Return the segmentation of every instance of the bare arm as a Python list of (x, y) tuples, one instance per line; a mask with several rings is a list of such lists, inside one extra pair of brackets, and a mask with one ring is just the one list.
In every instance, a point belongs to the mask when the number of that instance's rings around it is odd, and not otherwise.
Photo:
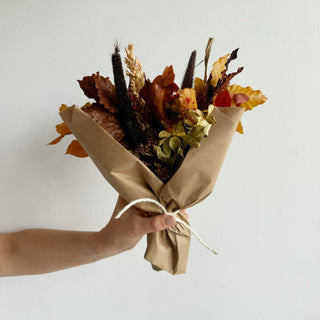
[(127, 204), (120, 196), (114, 210), (113, 215), (109, 222), (103, 229), (98, 232), (66, 231), (61, 230), (39, 229), (32, 229), (11, 233), (0, 234), (0, 276), (9, 276), (33, 274), (47, 273), (76, 266), (93, 262), (119, 253), (132, 248), (137, 244), (144, 234), (166, 229), (173, 225), (175, 221), (174, 217), (161, 215), (147, 218), (144, 212), (134, 207), (128, 210), (119, 219), (115, 220), (115, 215)]

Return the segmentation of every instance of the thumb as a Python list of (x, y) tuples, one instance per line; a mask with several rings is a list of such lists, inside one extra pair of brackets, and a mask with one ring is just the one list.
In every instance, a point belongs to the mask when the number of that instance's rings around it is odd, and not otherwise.
[(147, 218), (143, 218), (143, 219), (141, 226), (143, 234), (148, 233), (155, 232), (167, 229), (174, 225), (176, 223), (176, 219), (173, 216), (169, 215), (158, 215), (153, 217)]

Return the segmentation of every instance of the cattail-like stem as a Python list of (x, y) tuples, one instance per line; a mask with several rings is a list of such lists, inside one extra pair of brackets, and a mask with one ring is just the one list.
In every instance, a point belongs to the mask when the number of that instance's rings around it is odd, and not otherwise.
[(114, 80), (117, 93), (118, 101), (119, 117), (119, 121), (123, 126), (123, 128), (126, 133), (126, 138), (130, 145), (131, 149), (135, 149), (143, 142), (144, 138), (143, 132), (140, 126), (138, 121), (130, 99), (128, 93), (123, 71), (121, 57), (119, 53), (119, 49), (118, 44), (116, 44), (114, 53), (112, 55), (112, 64), (114, 76)]
[(196, 51), (193, 51), (191, 54), (186, 71), (184, 77), (181, 88), (183, 89), (186, 88), (192, 88), (193, 86), (193, 78), (195, 65), (196, 55)]

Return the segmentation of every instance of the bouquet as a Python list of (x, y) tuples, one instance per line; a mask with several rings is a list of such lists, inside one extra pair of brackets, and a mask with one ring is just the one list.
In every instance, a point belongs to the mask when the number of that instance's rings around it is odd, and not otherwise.
[[(168, 212), (176, 212), (179, 221), (170, 229), (148, 235), (145, 257), (152, 265), (155, 270), (165, 270), (173, 274), (185, 273), (190, 243), (190, 229), (188, 221), (179, 210), (188, 208), (200, 202), (212, 192), (227, 151), (235, 131), (243, 133), (240, 118), (245, 111), (250, 110), (267, 100), (261, 91), (246, 87), (230, 84), (231, 80), (242, 71), (244, 67), (239, 68), (234, 72), (228, 73), (229, 64), (237, 58), (238, 49), (220, 58), (214, 63), (208, 77), (207, 68), (213, 39), (210, 37), (205, 51), (203, 79), (194, 77), (196, 62), (196, 50), (191, 53), (181, 87), (176, 84), (173, 66), (167, 66), (162, 73), (152, 81), (146, 77), (141, 64), (133, 52), (134, 47), (131, 43), (126, 49), (126, 75), (130, 78), (127, 86), (118, 44), (116, 44), (112, 59), (114, 85), (108, 77), (103, 77), (98, 72), (79, 80), (79, 84), (85, 95), (92, 100), (80, 108), (75, 105), (68, 107), (64, 104), (60, 108), (60, 115), (63, 121), (55, 127), (60, 136), (48, 144), (56, 144), (66, 135), (72, 134), (78, 139), (72, 141), (65, 152), (78, 157), (90, 157), (103, 175), (127, 202), (135, 201), (137, 207), (153, 214), (163, 213), (159, 206), (163, 206)], [(154, 202), (138, 201), (142, 198), (149, 198)]]

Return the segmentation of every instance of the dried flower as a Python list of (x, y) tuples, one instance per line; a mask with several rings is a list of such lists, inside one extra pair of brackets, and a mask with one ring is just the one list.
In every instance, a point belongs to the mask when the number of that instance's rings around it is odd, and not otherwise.
[(190, 56), (188, 64), (184, 77), (181, 87), (183, 89), (188, 88), (192, 88), (193, 84), (193, 78), (195, 65), (196, 55), (196, 51), (193, 51)]
[(142, 144), (144, 140), (144, 136), (139, 124), (137, 117), (133, 108), (128, 94), (122, 66), (121, 58), (119, 52), (119, 48), (117, 44), (115, 46), (115, 50), (112, 56), (112, 62), (115, 84), (118, 100), (119, 117), (119, 121), (121, 121), (123, 128), (126, 132), (128, 141), (132, 149), (134, 149), (138, 147), (141, 142)]
[(132, 94), (133, 94), (137, 101), (139, 101), (140, 97), (139, 93), (145, 83), (144, 74), (142, 70), (142, 66), (140, 62), (135, 56), (133, 52), (134, 46), (133, 44), (129, 44), (127, 48), (125, 49), (126, 51), (127, 57), (125, 57), (125, 62), (127, 66), (128, 70), (126, 71), (126, 75), (130, 77), (130, 82), (129, 87)]

